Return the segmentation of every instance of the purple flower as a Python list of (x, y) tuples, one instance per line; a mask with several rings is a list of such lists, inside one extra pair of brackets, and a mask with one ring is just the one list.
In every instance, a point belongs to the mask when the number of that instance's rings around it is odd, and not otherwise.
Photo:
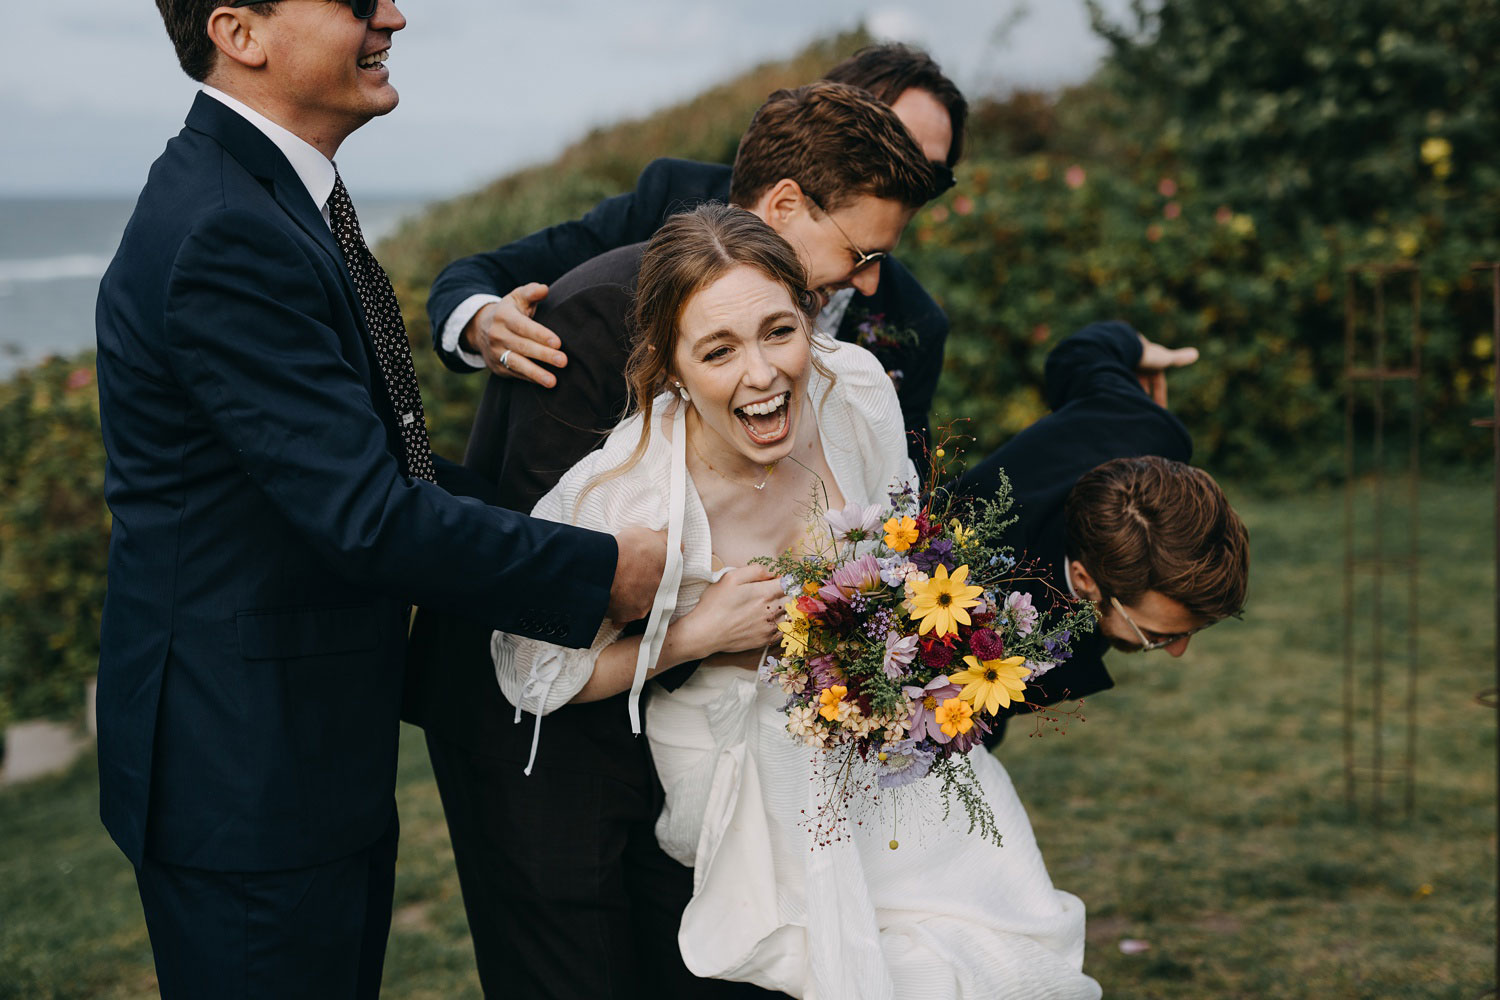
[(893, 680), (905, 673), (906, 669), (915, 657), (918, 644), (918, 636), (901, 636), (893, 630), (886, 635), (886, 651), (883, 663), (883, 669), (887, 677)]
[(1024, 665), (1030, 672), (1025, 680), (1030, 681), (1034, 681), (1052, 669), (1060, 665), (1060, 661), (1052, 660), (1048, 660), (1036, 661), (1028, 659)]
[(837, 665), (834, 655), (830, 654), (824, 654), (807, 659), (807, 667), (812, 679), (812, 686), (820, 692), (836, 684), (844, 683), (845, 677), (844, 673)]
[(995, 660), (1003, 658), (1005, 649), (1003, 641), (997, 633), (987, 628), (975, 628), (969, 633), (968, 640), (971, 651), (981, 661)]
[(922, 571), (930, 574), (934, 573), (937, 566), (942, 565), (951, 572), (957, 567), (952, 554), (952, 543), (950, 539), (943, 538), (931, 542), (926, 549), (912, 556), (912, 560)]
[(1032, 605), (1032, 596), (1028, 593), (1018, 591), (1010, 593), (1006, 598), (1004, 606), (1007, 615), (1014, 621), (1017, 631), (1022, 635), (1029, 635), (1033, 630), (1040, 617), (1040, 612)]
[(961, 689), (959, 685), (951, 683), (946, 675), (939, 674), (924, 686), (903, 686), (903, 693), (913, 701), (913, 710), (910, 731), (911, 738), (916, 740), (931, 739), (940, 744), (947, 744), (951, 738), (944, 733), (935, 718), (936, 709), (947, 699), (957, 697)]
[(898, 513), (906, 512), (915, 507), (916, 495), (914, 487), (909, 482), (899, 488), (888, 493), (892, 508)]
[(920, 779), (928, 773), (936, 756), (936, 752), (921, 746), (916, 739), (906, 739), (888, 745), (882, 750), (886, 755), (883, 772), (879, 778), (879, 787), (888, 788), (900, 787)]
[(840, 511), (831, 511), (824, 514), (824, 519), (839, 539), (850, 541), (858, 541), (869, 538), (875, 537), (876, 529), (881, 525), (880, 506), (863, 507), (854, 503), (849, 503)]
[(880, 577), (883, 583), (892, 588), (897, 588), (903, 585), (907, 576), (907, 568), (910, 564), (904, 553), (877, 559), (880, 569)]
[(1066, 646), (1071, 641), (1071, 634), (1069, 630), (1062, 630), (1053, 637), (1043, 640), (1043, 646), (1045, 651), (1059, 662), (1069, 659), (1072, 655), (1072, 650)]
[(863, 633), (869, 638), (876, 641), (883, 641), (888, 633), (896, 627), (896, 620), (890, 608), (876, 607), (869, 615), (861, 626)]

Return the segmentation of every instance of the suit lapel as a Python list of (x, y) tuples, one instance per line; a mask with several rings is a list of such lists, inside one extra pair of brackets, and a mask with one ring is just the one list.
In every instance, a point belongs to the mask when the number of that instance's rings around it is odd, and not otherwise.
[(250, 122), (220, 102), (201, 92), (197, 96), (186, 120), (187, 127), (203, 133), (217, 142), (248, 172), (263, 184), (278, 205), (326, 255), (339, 277), (347, 304), (355, 318), (365, 359), (366, 375), (371, 384), (372, 402), (388, 427), (395, 428), (395, 414), (383, 389), (383, 382), (362, 305), (342, 253), (326, 221), (300, 178), (277, 146)]
[(250, 122), (220, 102), (200, 92), (197, 96), (186, 121), (188, 127), (204, 133), (216, 141), (242, 166), (265, 185), (275, 201), (326, 254), (341, 277), (347, 297), (362, 318), (358, 297), (341, 252), (322, 214), (294, 169), (274, 143)]

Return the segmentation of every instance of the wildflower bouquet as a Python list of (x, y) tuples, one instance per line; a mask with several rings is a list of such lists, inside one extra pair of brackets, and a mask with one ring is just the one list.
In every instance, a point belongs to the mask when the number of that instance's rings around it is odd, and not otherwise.
[(892, 494), (889, 508), (850, 506), (823, 514), (815, 524), (812, 553), (760, 560), (782, 576), (788, 594), (779, 655), (765, 657), (761, 677), (786, 691), (787, 732), (814, 747), (843, 750), (842, 764), (873, 763), (879, 788), (896, 788), (922, 779), (939, 780), (946, 812), (955, 796), (965, 808), (971, 826), (998, 844), (1000, 837), (965, 754), (988, 734), (997, 715), (1026, 703), (1026, 685), (1068, 657), (1071, 635), (1093, 628), (1092, 606), (1078, 603), (1047, 619), (1018, 584), (1035, 579), (1001, 544), (1001, 534), (1010, 523), (1008, 487), (993, 499), (978, 501), (961, 516), (943, 501), (920, 501), (910, 488)]

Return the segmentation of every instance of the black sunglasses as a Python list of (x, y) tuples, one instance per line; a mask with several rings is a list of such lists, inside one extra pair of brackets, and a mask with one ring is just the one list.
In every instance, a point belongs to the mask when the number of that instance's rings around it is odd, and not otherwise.
[(954, 187), (957, 182), (952, 168), (944, 163), (930, 161), (934, 180), (931, 194), (929, 200), (936, 199)]
[[(373, 16), (378, 6), (379, 0), (338, 0), (349, 6), (354, 17), (363, 20), (367, 20)], [(240, 7), (249, 6), (268, 1), (268, 0), (230, 0), (228, 7)]]

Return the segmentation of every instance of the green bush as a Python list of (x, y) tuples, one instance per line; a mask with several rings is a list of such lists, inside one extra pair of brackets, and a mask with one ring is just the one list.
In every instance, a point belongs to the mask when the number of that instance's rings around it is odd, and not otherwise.
[[(1283, 0), (1251, 5), (1170, 0), (1136, 8), (1132, 27), (1112, 26), (1093, 11), (1112, 53), (1094, 80), (1050, 102), (1030, 93), (976, 107), (974, 149), (955, 191), (919, 215), (903, 256), (948, 311), (954, 327), (937, 407), (940, 417), (971, 416), (975, 451), (986, 452), (1041, 414), (1040, 366), (1056, 339), (1091, 319), (1124, 318), (1156, 340), (1201, 348), (1203, 361), (1172, 379), (1172, 403), (1195, 434), (1197, 460), (1211, 469), (1274, 487), (1298, 487), (1339, 474), (1343, 419), (1345, 285), (1349, 268), (1421, 267), (1424, 455), (1428, 462), (1473, 464), (1488, 456), (1489, 439), (1467, 426), (1493, 392), (1491, 313), (1469, 264), (1500, 256), (1493, 220), (1500, 209), (1500, 175), (1495, 171), (1500, 85), (1479, 68), (1500, 37), (1492, 5), (1458, 0), (1397, 3), (1386, 0)], [(1387, 282), (1389, 363), (1402, 363), (1411, 318), (1406, 280), (1395, 275)], [(1356, 285), (1362, 314), (1369, 317), (1372, 281), (1363, 275)]]
[(110, 520), (103, 499), (104, 460), (92, 353), (48, 360), (0, 384), (0, 699), (16, 717), (77, 715), (82, 710), (84, 686), (96, 671)]

